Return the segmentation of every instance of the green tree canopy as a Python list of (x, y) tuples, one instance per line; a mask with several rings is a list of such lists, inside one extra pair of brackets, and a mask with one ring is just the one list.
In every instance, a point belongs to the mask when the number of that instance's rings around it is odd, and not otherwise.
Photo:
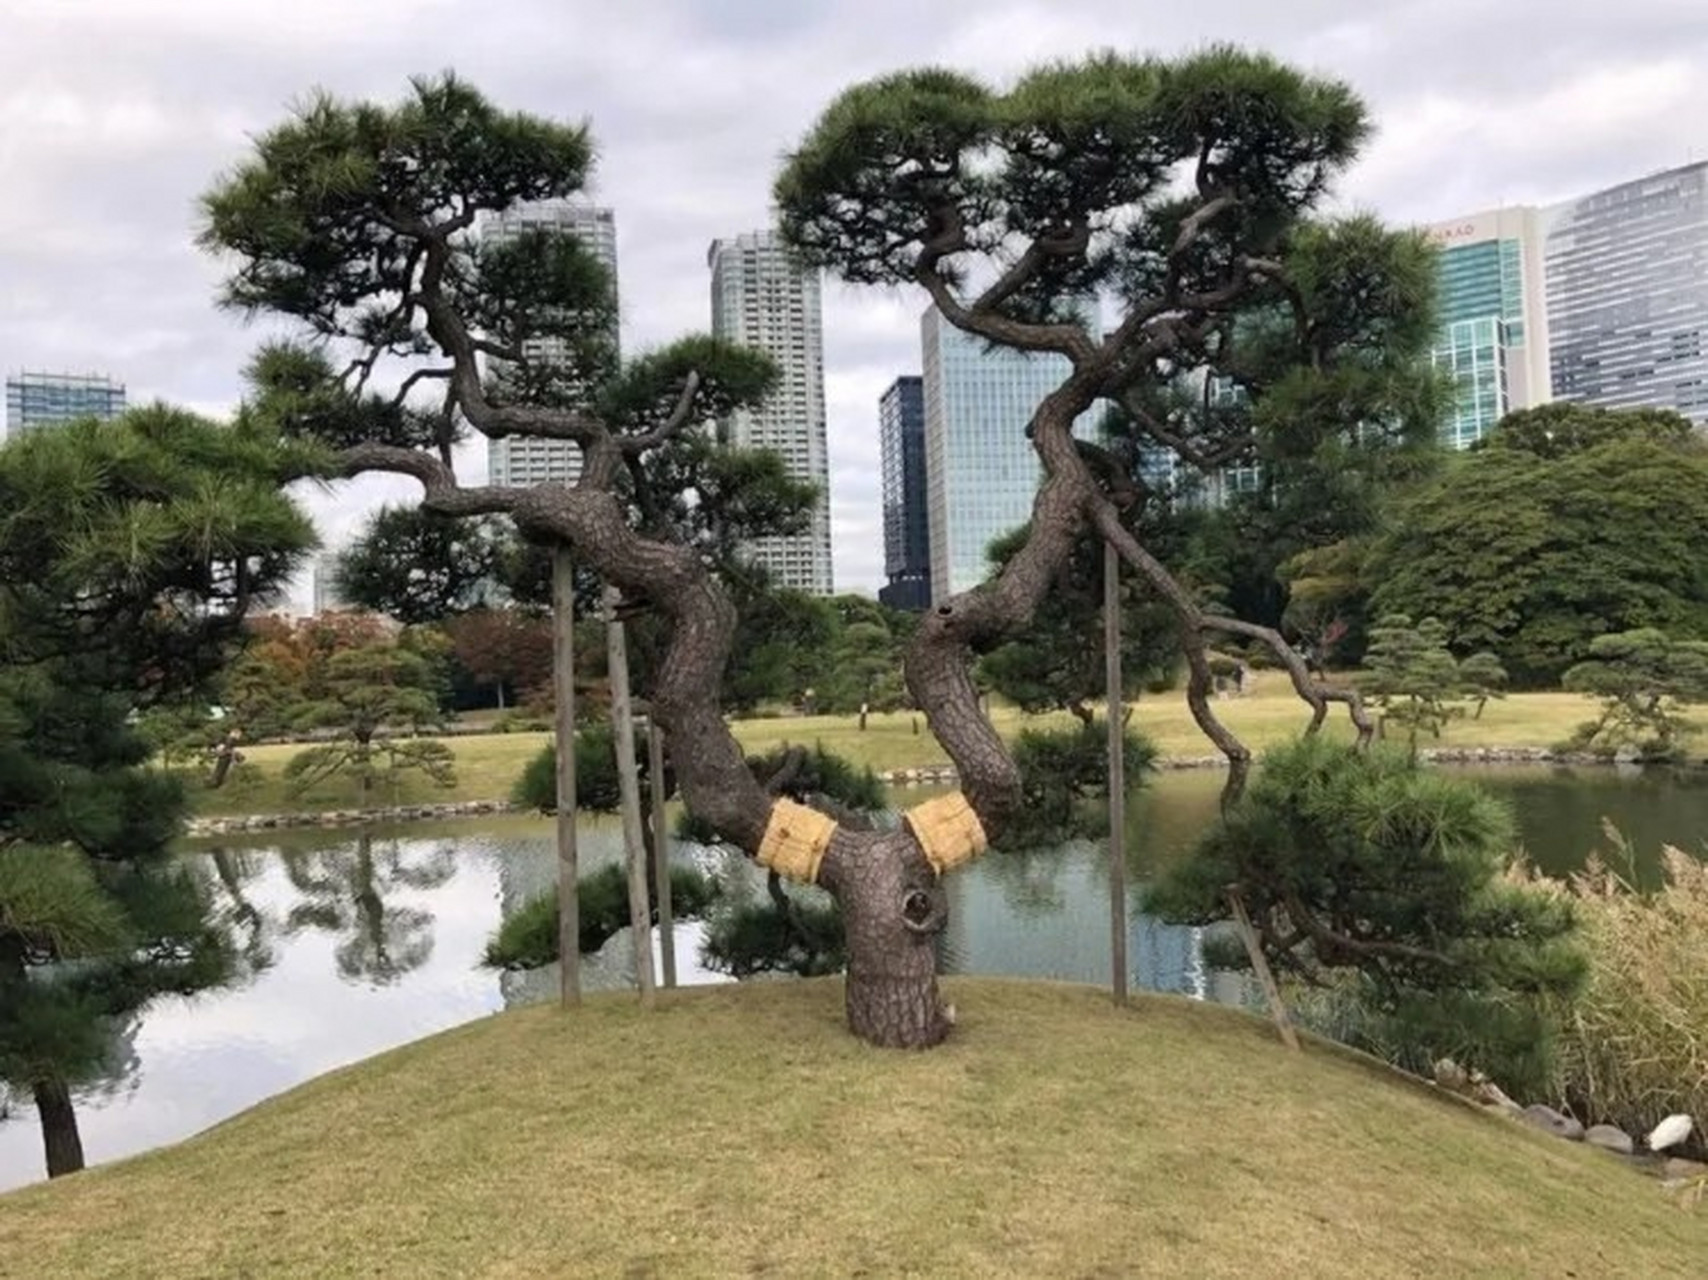
[(0, 1078), (33, 1096), (40, 1117), (50, 1176), (73, 1171), (84, 1162), (71, 1091), (111, 1065), (118, 1028), (160, 994), (193, 992), (224, 979), (236, 959), (231, 938), (212, 918), (204, 880), (168, 854), (185, 806), (180, 781), (147, 765), (151, 746), (131, 721), (137, 708), (199, 697), (240, 638), (244, 612), (281, 589), (314, 543), (312, 528), (280, 487), (306, 463), (302, 454), (277, 448), (243, 422), (227, 427), (156, 405), (105, 423), (80, 422), (24, 435), (0, 447)]
[(1673, 415), (1644, 412), (1635, 415), (1554, 405), (1543, 417), (1521, 416), (1497, 428), (1484, 448), (1467, 453), (1397, 506), (1391, 525), (1375, 541), (1366, 568), (1375, 611), (1437, 617), (1461, 651), (1488, 649), (1499, 656), (1518, 684), (1533, 687), (1557, 681), (1568, 666), (1586, 657), (1595, 636), (1651, 627), (1683, 635), (1708, 634), (1708, 449)]
[[(1476, 785), (1424, 768), (1407, 754), (1379, 747), (1360, 753), (1316, 738), (1270, 751), (1248, 793), (1207, 833), (1190, 858), (1170, 871), (1147, 896), (1146, 908), (1173, 922), (1210, 926), (1231, 919), (1230, 890), (1237, 892), (1272, 967), (1314, 983), (1350, 981), (1367, 1048), (1396, 1047), (1403, 1064), (1419, 1070), (1444, 1053), (1489, 1070), (1512, 1088), (1541, 1087), (1546, 1078), (1550, 1001), (1571, 994), (1584, 977), (1584, 959), (1572, 941), (1573, 916), (1565, 899), (1510, 880), (1504, 874), (1516, 845), (1512, 814)], [(1218, 948), (1217, 963), (1247, 965), (1237, 945)]]

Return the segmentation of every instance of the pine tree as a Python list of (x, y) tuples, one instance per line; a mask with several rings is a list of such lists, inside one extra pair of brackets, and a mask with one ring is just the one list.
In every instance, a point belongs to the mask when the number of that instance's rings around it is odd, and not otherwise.
[(134, 722), (139, 712), (196, 697), (229, 654), (247, 609), (283, 585), (313, 542), (312, 530), (280, 485), (314, 465), (310, 453), (277, 447), (244, 422), (227, 428), (158, 406), (108, 423), (83, 422), (21, 437), (0, 449), (0, 1079), (36, 1102), (50, 1177), (84, 1165), (72, 1090), (109, 1067), (122, 1023), (160, 994), (196, 992), (224, 979), (236, 959), (231, 938), (213, 919), (205, 880), (169, 854), (186, 802), (181, 780), (149, 765), (150, 743)]

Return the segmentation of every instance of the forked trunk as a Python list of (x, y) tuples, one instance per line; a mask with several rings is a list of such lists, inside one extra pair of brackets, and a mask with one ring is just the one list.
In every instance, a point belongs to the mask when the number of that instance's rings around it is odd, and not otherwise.
[(47, 1173), (50, 1179), (81, 1171), (85, 1166), (85, 1158), (75, 1111), (68, 1087), (61, 1080), (38, 1082), (33, 1088), (33, 1095), (39, 1118), (43, 1138)]
[(936, 977), (936, 939), (947, 923), (947, 902), (939, 879), (905, 831), (878, 834), (839, 832), (827, 855), (820, 882), (836, 897), (844, 916), (848, 962), (845, 984), (847, 1021), (853, 1033), (880, 1047), (923, 1049), (939, 1044), (949, 1032), (953, 1016), (941, 1003)]

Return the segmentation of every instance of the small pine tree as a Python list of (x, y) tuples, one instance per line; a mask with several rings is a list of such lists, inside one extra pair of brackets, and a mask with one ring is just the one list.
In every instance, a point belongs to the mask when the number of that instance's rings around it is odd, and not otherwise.
[[(1409, 755), (1382, 747), (1363, 753), (1312, 736), (1269, 753), (1249, 790), (1202, 839), (1192, 856), (1165, 875), (1147, 896), (1146, 909), (1174, 923), (1211, 926), (1231, 919), (1230, 890), (1238, 894), (1258, 933), (1263, 952), (1276, 971), (1335, 988), (1342, 998), (1340, 1022), (1354, 1041), (1417, 1069), (1444, 1052), (1482, 1067), (1514, 1088), (1541, 1084), (1556, 1003), (1574, 993), (1584, 977), (1584, 958), (1572, 939), (1574, 916), (1564, 899), (1518, 883), (1505, 874), (1516, 837), (1507, 808), (1475, 785), (1425, 768)], [(1217, 963), (1244, 968), (1243, 951), (1219, 948)]]
[(1567, 689), (1601, 698), (1603, 705), (1601, 717), (1580, 727), (1575, 741), (1578, 746), (1612, 748), (1634, 745), (1643, 756), (1660, 759), (1675, 758), (1693, 727), (1684, 716), (1684, 707), (1708, 701), (1708, 641), (1676, 640), (1653, 628), (1597, 637), (1590, 645), (1590, 658), (1566, 671), (1563, 683)]

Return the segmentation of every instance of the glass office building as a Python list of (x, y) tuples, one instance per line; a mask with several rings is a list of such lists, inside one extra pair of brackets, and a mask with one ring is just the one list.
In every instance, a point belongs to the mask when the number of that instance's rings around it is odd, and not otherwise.
[(886, 586), (879, 590), (879, 601), (894, 608), (920, 612), (930, 602), (929, 518), (927, 500), (923, 379), (917, 375), (898, 378), (884, 393), (879, 403), (882, 492)]
[(1511, 208), (1483, 213), (1434, 225), (1427, 233), (1438, 251), (1440, 331), (1432, 353), (1434, 364), (1452, 374), (1458, 392), (1450, 415), (1441, 428), (1444, 445), (1461, 450), (1483, 438), (1507, 412), (1549, 400), (1548, 344), (1541, 228), (1536, 209)]
[[(1062, 383), (1071, 369), (1066, 357), (995, 347), (954, 327), (932, 306), (922, 319), (926, 478), (931, 599), (935, 603), (977, 585), (990, 575), (987, 550), (993, 540), (1028, 521), (1043, 471), (1026, 429), (1039, 403)], [(1094, 406), (1075, 425), (1076, 434), (1089, 434), (1099, 412)]]
[(126, 387), (105, 376), (22, 372), (6, 379), (6, 436), (15, 436), (23, 431), (89, 417), (109, 419), (123, 413), (126, 407)]
[(719, 426), (722, 438), (741, 447), (770, 449), (781, 456), (790, 477), (817, 485), (819, 495), (806, 533), (757, 539), (748, 547), (749, 556), (768, 570), (776, 584), (822, 596), (833, 592), (829, 508), (829, 487), (820, 277), (801, 265), (774, 231), (762, 231), (714, 241), (709, 250), (713, 335), (767, 353), (778, 367), (779, 380), (769, 399), (757, 410), (737, 412)]
[(1703, 339), (1708, 327), (1708, 162), (1668, 171), (1612, 187), (1549, 209), (1546, 250), (1553, 389), (1556, 397), (1611, 408), (1672, 408), (1700, 424), (1708, 423), (1708, 352)]

